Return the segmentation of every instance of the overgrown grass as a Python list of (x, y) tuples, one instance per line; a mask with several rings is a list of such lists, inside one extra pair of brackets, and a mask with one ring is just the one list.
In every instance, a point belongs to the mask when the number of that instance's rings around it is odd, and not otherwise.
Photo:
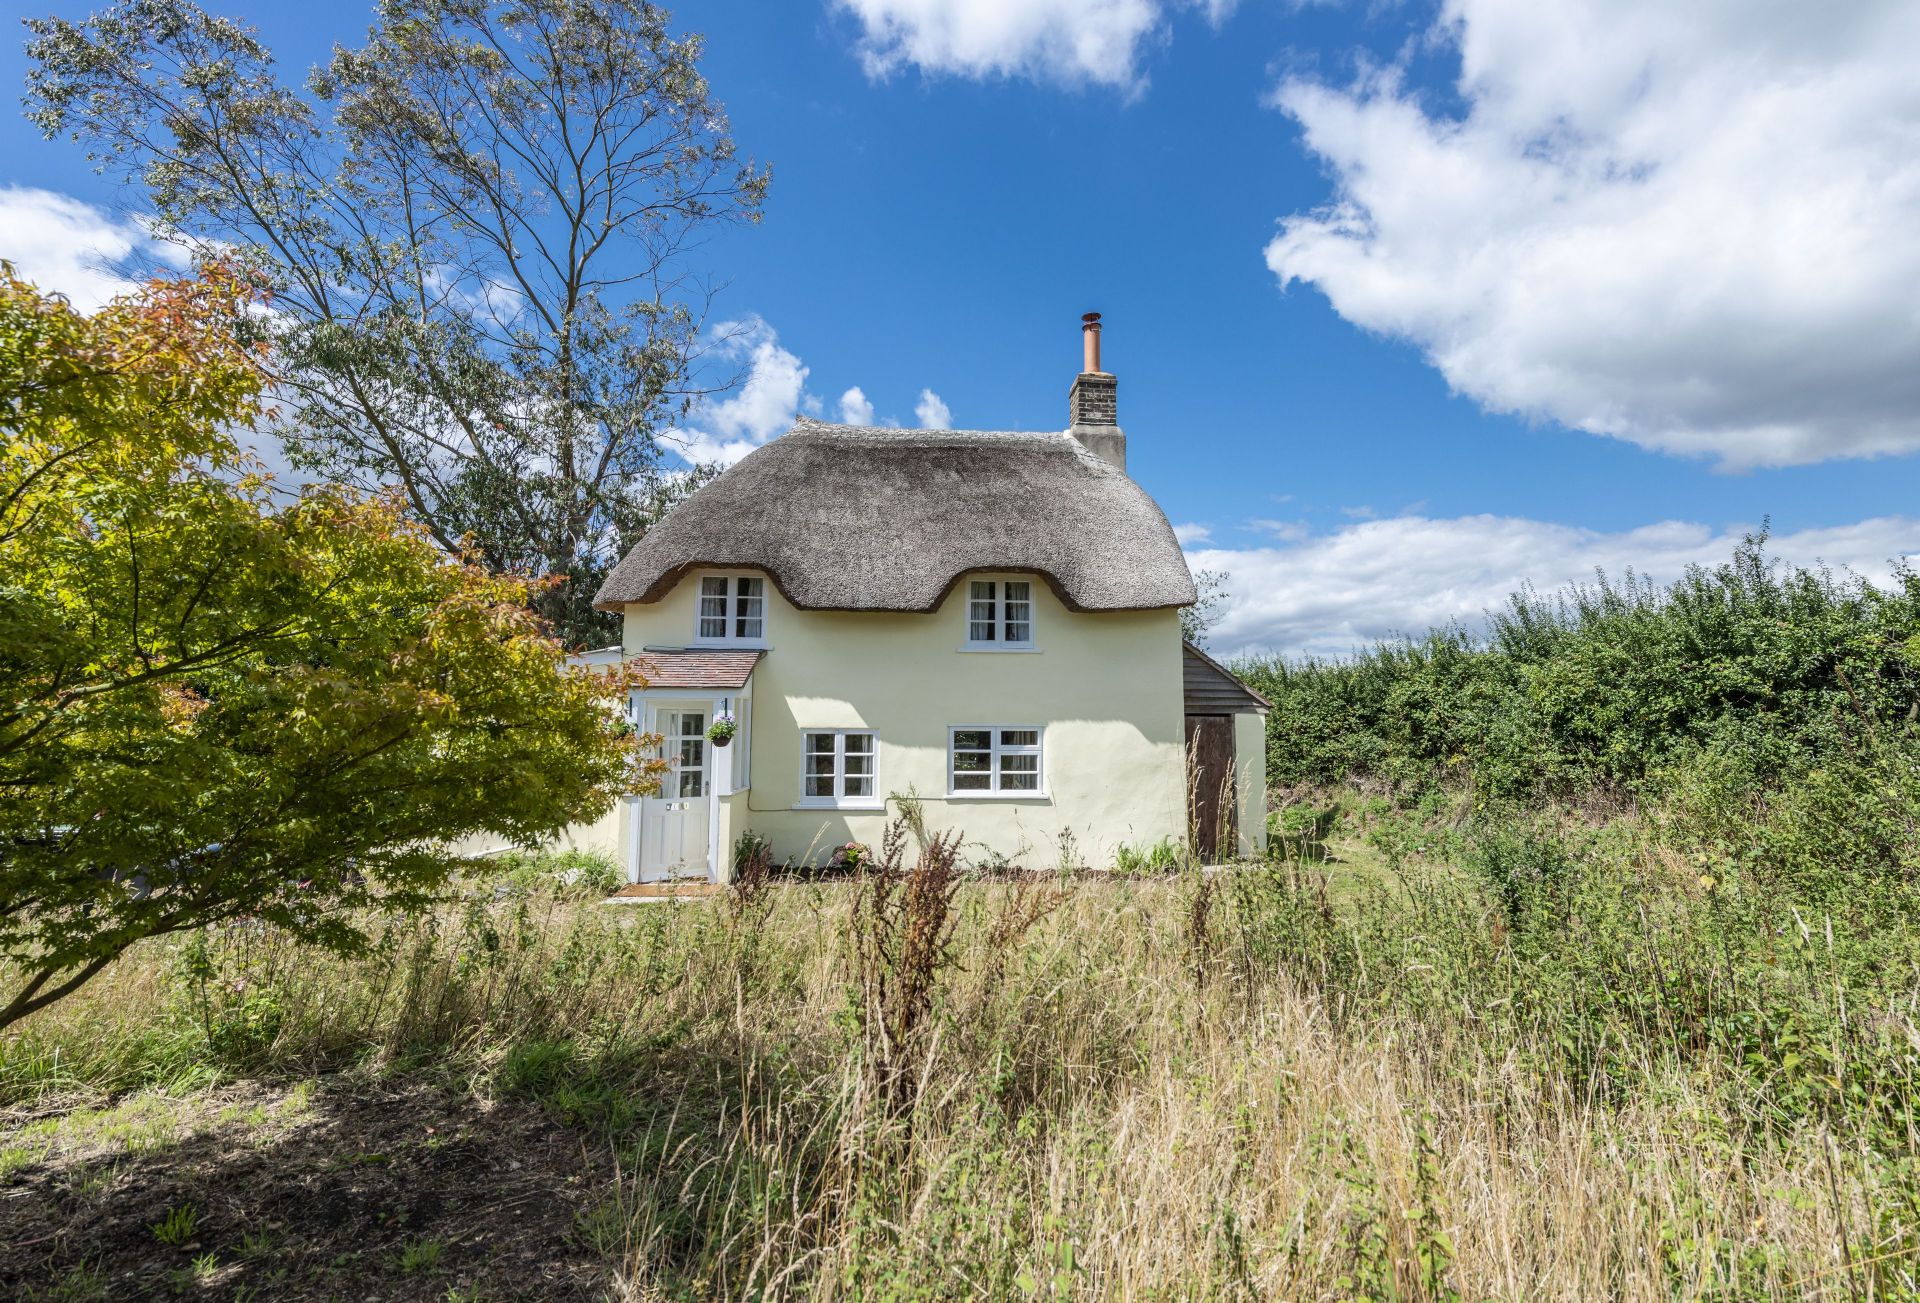
[(532, 895), (391, 923), (372, 957), (325, 961), (247, 929), (138, 951), (85, 995), (33, 1021), (0, 1055), (0, 1100), (51, 1106), (148, 1085), (189, 1091), (228, 1074), (422, 1073), (476, 1092), (527, 1095), (614, 1157), (618, 1175), (576, 1227), (631, 1297), (1693, 1298), (1911, 1297), (1920, 1278), (1920, 1137), (1913, 1118), (1920, 970), (1914, 891), (1897, 874), (1847, 893), (1716, 850), (1692, 795), (1651, 817), (1475, 816), (1469, 801), (1398, 812), (1386, 802), (1333, 792), (1300, 821), (1324, 852), (1222, 873), (965, 883), (909, 846), (856, 883), (764, 884), (737, 900), (613, 909)]

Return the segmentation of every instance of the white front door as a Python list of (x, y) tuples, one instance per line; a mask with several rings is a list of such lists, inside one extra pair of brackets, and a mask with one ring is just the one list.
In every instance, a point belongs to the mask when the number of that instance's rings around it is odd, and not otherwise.
[(710, 745), (705, 735), (709, 719), (705, 707), (661, 703), (650, 703), (647, 731), (660, 733), (662, 752), (673, 768), (662, 776), (660, 794), (640, 797), (639, 881), (653, 881), (709, 876)]

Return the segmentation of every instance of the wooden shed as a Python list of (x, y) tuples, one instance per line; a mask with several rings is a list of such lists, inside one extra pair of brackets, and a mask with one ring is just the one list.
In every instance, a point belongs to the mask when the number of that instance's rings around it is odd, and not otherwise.
[(1265, 846), (1265, 717), (1272, 704), (1192, 643), (1183, 644), (1183, 675), (1190, 842), (1197, 856), (1206, 863), (1263, 853)]

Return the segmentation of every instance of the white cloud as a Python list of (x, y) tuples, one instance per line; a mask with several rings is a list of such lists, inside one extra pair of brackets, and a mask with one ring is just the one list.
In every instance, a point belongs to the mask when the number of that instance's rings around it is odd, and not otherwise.
[[(1396, 633), (1415, 633), (1456, 620), (1472, 626), (1526, 583), (1543, 592), (1594, 579), (1596, 569), (1618, 579), (1629, 569), (1660, 582), (1678, 577), (1688, 564), (1714, 565), (1728, 560), (1749, 526), (1712, 527), (1673, 520), (1613, 533), (1520, 518), (1481, 515), (1448, 519), (1402, 516), (1359, 523), (1285, 547), (1189, 550), (1190, 566), (1227, 573), (1228, 603), (1211, 642), (1223, 655), (1258, 649), (1342, 657), (1364, 643)], [(1879, 517), (1855, 524), (1777, 535), (1768, 540), (1769, 553), (1801, 566), (1824, 563), (1884, 581), (1897, 557), (1920, 555), (1920, 517)]]
[(774, 328), (757, 316), (717, 326), (713, 351), (718, 361), (746, 368), (741, 384), (725, 397), (700, 404), (688, 417), (686, 423), (668, 436), (682, 446), (682, 454), (689, 462), (732, 464), (789, 427), (808, 397), (804, 386), (809, 370), (795, 354), (780, 345)]
[(915, 410), (915, 415), (921, 427), (925, 429), (943, 430), (951, 428), (951, 413), (947, 404), (931, 388), (922, 388)]
[(1145, 84), (1138, 65), (1145, 48), (1165, 36), (1169, 12), (1177, 8), (1197, 8), (1216, 29), (1231, 15), (1239, 0), (838, 0), (838, 7), (853, 16), (862, 28), (856, 51), (870, 77), (885, 77), (910, 64), (927, 73), (972, 77), (1024, 77), (1043, 82), (1102, 85), (1132, 92)]
[(1193, 523), (1173, 524), (1173, 531), (1176, 539), (1183, 548), (1207, 541), (1211, 538), (1211, 528), (1205, 524)]
[[(707, 351), (711, 365), (737, 368), (740, 382), (724, 395), (698, 403), (681, 425), (664, 436), (688, 463), (731, 465), (791, 426), (797, 413), (820, 414), (826, 405), (805, 387), (811, 369), (780, 342), (775, 328), (757, 315), (717, 325)], [(845, 389), (838, 401), (840, 419), (848, 424), (874, 425), (874, 406), (858, 385)], [(930, 389), (922, 389), (915, 411), (922, 428), (949, 429), (952, 415), (946, 403)]]
[(1446, 0), (1435, 35), (1459, 51), (1458, 112), (1437, 106), (1388, 69), (1343, 89), (1291, 77), (1273, 95), (1334, 174), (1337, 196), (1327, 209), (1286, 219), (1265, 255), (1282, 282), (1311, 282), (1355, 325), (1419, 345), (1455, 388), (1493, 410), (1549, 419), (1667, 452), (1712, 456), (1731, 469), (1920, 450), (1920, 76), (1920, 6), (1909, 0), (1861, 0), (1839, 5), (1653, 0)]
[(847, 424), (869, 426), (873, 424), (874, 414), (874, 406), (859, 386), (853, 386), (846, 390), (839, 399), (839, 407), (842, 421)]
[(1300, 520), (1288, 520), (1265, 518), (1253, 518), (1245, 521), (1244, 528), (1253, 532), (1265, 534), (1282, 541), (1297, 541), (1308, 537), (1311, 531), (1307, 522)]
[(43, 289), (64, 294), (76, 309), (89, 313), (112, 297), (136, 287), (146, 274), (165, 268), (177, 270), (187, 264), (183, 250), (152, 238), (141, 219), (117, 219), (99, 208), (66, 195), (35, 188), (8, 186), (0, 188), (0, 258), (13, 263), (19, 275)]

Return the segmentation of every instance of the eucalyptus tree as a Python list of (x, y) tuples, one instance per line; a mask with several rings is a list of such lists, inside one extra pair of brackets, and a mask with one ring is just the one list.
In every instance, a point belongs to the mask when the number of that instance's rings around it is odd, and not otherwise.
[(667, 12), (640, 0), (381, 0), (363, 45), (338, 48), (296, 88), (252, 29), (181, 0), (123, 0), (86, 21), (31, 20), (28, 109), (48, 137), (72, 135), (102, 169), (144, 186), (156, 233), (198, 254), (243, 262), (271, 288), (271, 309), (257, 318), (275, 349), (276, 400), (266, 419), (298, 468), (351, 485), (394, 487), (443, 548), (470, 548), (491, 568), (559, 576), (536, 601), (575, 645), (608, 630), (589, 607), (593, 588), (624, 546), (667, 507), (686, 481), (664, 470), (660, 440), (699, 390), (699, 344), (712, 290), (689, 255), (719, 227), (758, 219), (770, 174), (737, 154), (727, 119), (701, 71), (702, 39), (673, 32)]

